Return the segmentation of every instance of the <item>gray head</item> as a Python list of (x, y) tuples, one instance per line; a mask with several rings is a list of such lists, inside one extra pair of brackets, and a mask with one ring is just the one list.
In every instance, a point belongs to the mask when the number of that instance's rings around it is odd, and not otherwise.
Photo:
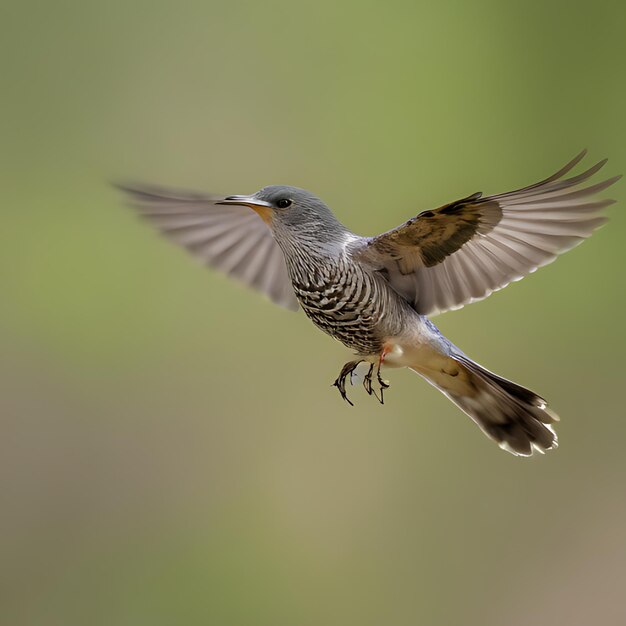
[(302, 238), (311, 238), (321, 243), (342, 239), (345, 235), (346, 229), (334, 216), (330, 209), (325, 203), (310, 192), (293, 186), (267, 186), (250, 196), (229, 196), (220, 203), (245, 205), (255, 210), (270, 227), (277, 238), (288, 235), (297, 241)]

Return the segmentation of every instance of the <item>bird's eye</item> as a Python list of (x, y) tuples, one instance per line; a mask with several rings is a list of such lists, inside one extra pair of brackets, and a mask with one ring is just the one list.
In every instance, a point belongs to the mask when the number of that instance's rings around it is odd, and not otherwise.
[(276, 204), (278, 208), (284, 209), (285, 208), (289, 207), (292, 203), (293, 202), (289, 199), (279, 199)]

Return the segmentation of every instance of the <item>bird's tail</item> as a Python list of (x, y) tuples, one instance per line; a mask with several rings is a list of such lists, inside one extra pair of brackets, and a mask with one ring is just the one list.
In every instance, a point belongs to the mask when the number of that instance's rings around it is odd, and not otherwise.
[(498, 376), (461, 354), (454, 354), (446, 359), (447, 363), (445, 367), (438, 371), (421, 368), (411, 368), (425, 378), (442, 392), (477, 423), (485, 434), (497, 442), (500, 447), (516, 455), (529, 456), (536, 450), (542, 452), (558, 447), (557, 437), (550, 425), (559, 420), (558, 416), (548, 408), (546, 401), (531, 391), (513, 382)]

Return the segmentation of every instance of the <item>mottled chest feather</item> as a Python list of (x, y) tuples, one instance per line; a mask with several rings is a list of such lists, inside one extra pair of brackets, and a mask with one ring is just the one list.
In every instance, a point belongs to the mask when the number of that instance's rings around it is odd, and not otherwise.
[(295, 293), (306, 315), (320, 328), (349, 347), (365, 354), (372, 354), (380, 351), (384, 332), (384, 320), (387, 312), (388, 294), (379, 279), (359, 266), (351, 262), (349, 258), (342, 257), (337, 259), (319, 261), (313, 268), (306, 260), (290, 262), (290, 272)]

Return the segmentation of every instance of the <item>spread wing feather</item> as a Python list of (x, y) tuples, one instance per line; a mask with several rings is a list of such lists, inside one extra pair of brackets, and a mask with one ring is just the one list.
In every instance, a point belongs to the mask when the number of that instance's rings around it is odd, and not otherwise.
[(557, 255), (579, 244), (608, 219), (599, 212), (614, 201), (592, 197), (617, 181), (619, 176), (588, 186), (583, 184), (602, 168), (606, 160), (600, 162), (577, 176), (563, 178), (586, 155), (584, 150), (558, 172), (542, 181), (515, 191), (484, 197), (478, 193), (431, 211), (425, 211), (393, 230), (368, 240), (354, 252), (355, 256), (382, 271), (394, 289), (410, 301), (420, 314), (434, 314), (459, 307), (482, 298), (514, 281), (518, 280), (555, 259)]
[(275, 303), (292, 310), (297, 310), (298, 304), (287, 271), (282, 252), (274, 240), (268, 227), (252, 209), (244, 206), (217, 204), (223, 198), (150, 186), (121, 186), (117, 186), (128, 195), (129, 203), (145, 218), (154, 224), (166, 237), (184, 247), (206, 264), (219, 270), (266, 294)]

